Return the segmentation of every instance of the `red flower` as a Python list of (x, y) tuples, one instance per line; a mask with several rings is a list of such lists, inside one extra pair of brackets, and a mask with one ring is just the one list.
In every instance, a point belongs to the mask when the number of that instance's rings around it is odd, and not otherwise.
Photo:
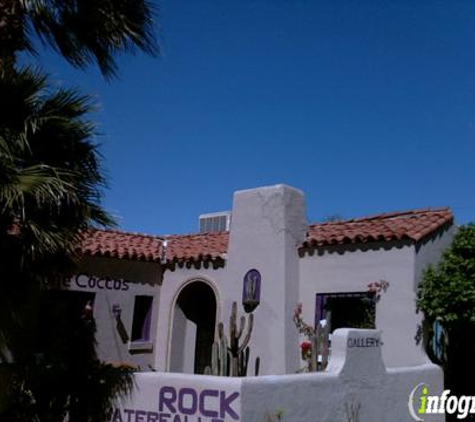
[(311, 348), (311, 343), (308, 341), (303, 341), (300, 345), (301, 351), (304, 353), (308, 352)]

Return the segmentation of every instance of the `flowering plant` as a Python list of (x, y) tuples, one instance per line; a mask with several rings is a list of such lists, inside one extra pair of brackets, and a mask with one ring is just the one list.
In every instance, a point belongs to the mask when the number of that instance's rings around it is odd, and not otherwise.
[(380, 299), (382, 293), (386, 292), (389, 286), (389, 282), (385, 280), (379, 280), (381, 281), (371, 282), (367, 285), (368, 289), (368, 292), (371, 293), (375, 294), (375, 299), (377, 303)]
[(299, 372), (310, 372), (325, 369), (328, 355), (328, 328), (320, 324), (315, 328), (305, 322), (302, 317), (302, 305), (300, 302), (294, 310), (293, 320), (297, 328), (300, 335), (307, 338), (300, 343), (301, 358), (307, 363)]
[(311, 352), (312, 354), (311, 347), (311, 343), (308, 341), (302, 341), (300, 345), (302, 359), (306, 361), (308, 361), (310, 358), (311, 360)]
[(296, 326), (300, 334), (305, 335), (303, 336), (309, 337), (314, 334), (315, 334), (315, 331), (313, 327), (303, 321), (302, 314), (302, 303), (299, 303), (295, 309), (293, 319)]

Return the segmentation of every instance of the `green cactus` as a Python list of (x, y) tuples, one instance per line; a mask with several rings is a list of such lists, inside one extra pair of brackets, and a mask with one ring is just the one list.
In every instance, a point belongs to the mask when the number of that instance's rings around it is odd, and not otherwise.
[[(249, 314), (246, 333), (241, 343), (240, 341), (246, 328), (246, 320), (243, 315), (240, 319), (239, 330), (237, 324), (237, 303), (233, 301), (230, 319), (229, 332), (229, 343), (224, 331), (224, 326), (221, 321), (218, 325), (218, 341), (213, 343), (212, 350), (212, 356), (211, 367), (207, 367), (205, 372), (209, 374), (223, 376), (247, 376), (248, 364), (249, 362), (250, 350), (248, 346), (252, 332), (253, 326), (253, 314)], [(255, 375), (258, 375), (259, 369), (259, 358), (256, 358)]]

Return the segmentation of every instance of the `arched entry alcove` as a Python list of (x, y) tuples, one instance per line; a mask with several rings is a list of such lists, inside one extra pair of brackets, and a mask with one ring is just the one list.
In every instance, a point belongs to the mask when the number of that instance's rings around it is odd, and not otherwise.
[(179, 294), (175, 302), (171, 341), (170, 372), (194, 373), (203, 374), (206, 366), (211, 364), (211, 350), (214, 339), (216, 320), (216, 297), (212, 288), (206, 283), (202, 281), (193, 281), (184, 287)]

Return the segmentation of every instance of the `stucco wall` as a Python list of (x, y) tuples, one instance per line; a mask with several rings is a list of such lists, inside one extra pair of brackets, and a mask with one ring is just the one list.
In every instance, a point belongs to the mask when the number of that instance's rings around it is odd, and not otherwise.
[(250, 362), (254, 362), (257, 355), (261, 357), (261, 374), (278, 374), (294, 372), (298, 361), (297, 334), (291, 318), (293, 306), (298, 297), (299, 271), (297, 248), (304, 240), (306, 229), (304, 196), (302, 192), (285, 185), (278, 185), (268, 187), (236, 192), (234, 198), (226, 275), (229, 285), (229, 295), (223, 303), (228, 317), (232, 300), (239, 301), (242, 295), (242, 278), (248, 270), (254, 268), (260, 271), (262, 277), (261, 292), (261, 303), (255, 312), (255, 326), (252, 337), (251, 354)]
[(261, 303), (254, 312), (254, 326), (250, 347), (251, 352), (249, 372), (253, 374), (257, 355), (261, 358), (260, 374), (266, 374), (294, 372), (298, 363), (297, 333), (291, 319), (292, 309), (298, 298), (299, 267), (298, 262), (297, 247), (304, 239), (306, 224), (304, 217), (305, 210), (302, 192), (284, 185), (236, 192), (234, 196), (233, 210), (227, 259), (225, 267), (217, 269), (178, 268), (174, 271), (165, 271), (161, 291), (157, 332), (155, 367), (163, 372), (170, 369), (170, 353), (174, 307), (180, 291), (188, 284), (197, 281), (203, 281), (213, 288), (217, 301), (217, 321), (224, 321), (225, 333), (229, 333), (229, 318), (233, 301), (237, 301), (239, 316), (244, 314), (241, 303), (243, 278), (247, 271), (254, 268), (260, 272), (262, 277), (261, 290)]
[[(171, 350), (176, 301), (181, 291), (189, 284), (195, 282), (202, 282), (211, 287), (215, 294), (217, 303), (216, 315), (217, 321), (221, 320), (222, 310), (222, 303), (229, 294), (224, 269), (202, 268), (198, 270), (193, 268), (189, 269), (185, 268), (178, 268), (174, 271), (165, 271), (161, 288), (155, 347), (156, 351), (154, 364), (157, 371), (168, 371), (171, 367)], [(194, 347), (183, 350), (183, 354), (194, 355)], [(180, 333), (176, 333), (176, 335), (187, 335), (184, 332)]]
[[(100, 359), (108, 361), (128, 363), (137, 366), (142, 370), (150, 370), (154, 362), (154, 346), (159, 306), (161, 270), (158, 264), (147, 263), (128, 260), (122, 260), (106, 258), (84, 258), (80, 264), (79, 283), (74, 276), (66, 290), (89, 292), (95, 292), (94, 315), (97, 325), (98, 355)], [(134, 309), (134, 300), (137, 295), (153, 296), (152, 320), (150, 344), (143, 344), (141, 348), (130, 342)], [(116, 283), (94, 282), (88, 286), (88, 282), (90, 275), (98, 280), (108, 278), (116, 281)], [(115, 318), (112, 310), (114, 305), (119, 306), (121, 310), (121, 314), (119, 323)], [(127, 335), (130, 340), (125, 340)]]
[(304, 317), (309, 323), (314, 321), (315, 303), (316, 293), (362, 292), (368, 292), (368, 283), (383, 280), (389, 282), (389, 288), (382, 294), (376, 310), (376, 327), (384, 331), (383, 359), (388, 367), (422, 364), (428, 360), (421, 347), (416, 344), (415, 337), (420, 317), (416, 314), (414, 288), (415, 248), (413, 244), (401, 242), (390, 244), (369, 244), (362, 246), (334, 246), (315, 250), (313, 255), (307, 254), (300, 260), (300, 300), (303, 305)]
[[(123, 402), (113, 413), (111, 421), (116, 422), (122, 421), (217, 422), (255, 422), (278, 421), (277, 414), (281, 415), (281, 420), (287, 422), (349, 422), (348, 412), (358, 412), (359, 420), (371, 422), (397, 422), (413, 420), (409, 412), (409, 398), (412, 390), (421, 383), (427, 384), (431, 395), (441, 394), (443, 381), (441, 369), (431, 364), (412, 367), (386, 370), (381, 358), (380, 333), (375, 330), (337, 330), (334, 340), (334, 351), (328, 371), (324, 373), (235, 378), (174, 374), (136, 374), (137, 387), (133, 395)], [(423, 415), (426, 421), (444, 421), (444, 415)], [(417, 399), (413, 406), (418, 405)]]

